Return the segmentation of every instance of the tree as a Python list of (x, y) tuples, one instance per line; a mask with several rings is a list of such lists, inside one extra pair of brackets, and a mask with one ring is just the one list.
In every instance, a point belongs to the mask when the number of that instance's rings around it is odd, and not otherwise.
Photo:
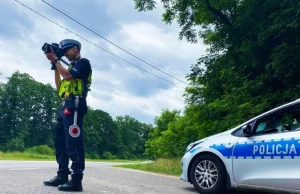
[[(3, 127), (4, 121), (4, 115), (5, 111), (3, 104), (3, 96), (5, 92), (5, 85), (4, 83), (0, 83), (0, 124), (1, 122), (0, 129), (0, 142), (5, 142), (6, 138), (6, 135)], [(4, 149), (3, 148), (3, 144), (1, 145), (0, 146), (0, 150)]]
[(85, 143), (87, 154), (92, 158), (103, 158), (104, 152), (109, 152), (114, 155), (117, 155), (118, 153), (120, 142), (120, 135), (117, 127), (112, 118), (108, 113), (101, 110), (95, 110), (89, 107), (89, 111), (84, 119), (84, 123), (85, 139)]
[(117, 126), (120, 133), (121, 141), (119, 153), (119, 157), (128, 159), (129, 158), (142, 158), (145, 150), (145, 142), (148, 136), (149, 131), (152, 129), (152, 126), (144, 123), (142, 123), (126, 114), (125, 116), (120, 116), (116, 117), (115, 122)]
[[(179, 35), (180, 40), (184, 37), (189, 41), (193, 43), (197, 43), (197, 32), (201, 38), (209, 39), (209, 37), (213, 38), (217, 38), (217, 34), (213, 33), (220, 30), (224, 27), (231, 28), (233, 21), (237, 14), (236, 9), (241, 2), (236, 0), (194, 0), (190, 1), (174, 0), (175, 1), (167, 0), (162, 0), (162, 2), (165, 12), (162, 16), (162, 20), (167, 24), (171, 24), (175, 19), (181, 28)], [(136, 9), (139, 11), (146, 11), (153, 10), (156, 6), (156, 2), (153, 0), (134, 0)], [(200, 24), (201, 28), (198, 32), (196, 29)], [(220, 48), (224, 47), (223, 43)]]
[(6, 84), (2, 85), (1, 100), (0, 107), (1, 105), (1, 110), (0, 115), (1, 123), (0, 131), (2, 132), (0, 137), (3, 143), (2, 145), (2, 149), (14, 151), (24, 151), (25, 148), (37, 145), (46, 144), (50, 145), (52, 142), (52, 127), (56, 112), (56, 111), (52, 109), (58, 106), (58, 99), (53, 88), (49, 85), (45, 85), (37, 82), (27, 74), (22, 74), (17, 71), (11, 76)]
[[(289, 0), (268, 0), (262, 1), (250, 0), (246, 1), (228, 0), (193, 0), (189, 1), (175, 0), (162, 0), (165, 11), (163, 15), (163, 20), (167, 25), (176, 20), (181, 29), (179, 36), (181, 40), (184, 36), (190, 43), (197, 43), (199, 38), (209, 46), (208, 53), (191, 66), (191, 71), (187, 76), (190, 83), (184, 94), (187, 105), (186, 110), (196, 118), (197, 126), (193, 126), (197, 129), (197, 134), (200, 134), (199, 138), (226, 130), (260, 113), (300, 97), (300, 79), (298, 79), (300, 71), (299, 43), (300, 39), (300, 17), (295, 17), (300, 14), (300, 2)], [(136, 7), (139, 11), (148, 11), (155, 8), (155, 0), (134, 0)], [(184, 125), (179, 131), (184, 130)], [(177, 124), (172, 128), (178, 128)], [(173, 134), (168, 132), (169, 137)]]
[(148, 136), (148, 138), (145, 144), (146, 149), (144, 154), (146, 157), (155, 158), (163, 156), (167, 157), (171, 156), (167, 150), (174, 145), (170, 145), (171, 142), (166, 141), (164, 135), (164, 134), (168, 132), (169, 126), (171, 123), (176, 122), (179, 117), (180, 111), (176, 110), (171, 111), (167, 109), (163, 110), (160, 116), (156, 117), (154, 122), (156, 126), (150, 132)]

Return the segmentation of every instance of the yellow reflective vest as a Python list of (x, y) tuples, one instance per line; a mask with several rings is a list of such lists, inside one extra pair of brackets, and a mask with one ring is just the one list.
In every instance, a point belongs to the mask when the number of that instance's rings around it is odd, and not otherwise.
[[(62, 98), (68, 97), (71, 93), (76, 96), (82, 96), (84, 92), (87, 93), (91, 85), (92, 81), (92, 71), (89, 75), (87, 82), (85, 82), (81, 79), (77, 79), (67, 80), (63, 79), (61, 82), (58, 93), (58, 96)], [(72, 67), (72, 64), (70, 64), (68, 68), (69, 71)], [(86, 95), (85, 93), (84, 95)]]

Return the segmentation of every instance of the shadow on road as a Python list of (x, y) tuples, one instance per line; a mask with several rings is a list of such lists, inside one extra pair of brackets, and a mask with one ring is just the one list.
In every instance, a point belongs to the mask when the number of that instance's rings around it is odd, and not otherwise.
[[(222, 194), (268, 194), (266, 193), (258, 192), (244, 191), (233, 190), (229, 191)], [(182, 189), (188, 193), (200, 193), (192, 186), (190, 187), (183, 187)]]
[(190, 187), (183, 187), (183, 190), (186, 191), (188, 192), (186, 193), (197, 193), (197, 190), (192, 186)]

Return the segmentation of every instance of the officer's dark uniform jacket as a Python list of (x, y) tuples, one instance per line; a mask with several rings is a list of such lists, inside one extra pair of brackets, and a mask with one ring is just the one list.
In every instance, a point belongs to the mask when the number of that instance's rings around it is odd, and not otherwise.
[[(91, 66), (89, 61), (85, 58), (81, 58), (76, 61), (71, 63), (68, 69), (72, 76), (72, 80), (62, 80), (58, 93), (59, 97), (61, 97), (63, 101), (62, 105), (59, 112), (58, 123), (56, 130), (55, 146), (56, 150), (56, 157), (59, 167), (58, 174), (65, 174), (70, 172), (68, 167), (69, 161), (69, 157), (72, 161), (72, 166), (73, 174), (82, 175), (85, 168), (85, 154), (83, 145), (83, 141), (82, 124), (84, 116), (87, 112), (87, 106), (86, 99), (92, 80), (91, 81), (92, 71)], [(74, 101), (76, 96), (80, 97), (79, 98), (79, 105), (77, 109), (78, 115), (77, 120), (77, 124), (80, 129), (79, 136), (77, 137), (72, 136), (69, 132), (69, 128), (74, 124), (74, 116), (75, 108)], [(69, 110), (66, 115), (66, 109)]]

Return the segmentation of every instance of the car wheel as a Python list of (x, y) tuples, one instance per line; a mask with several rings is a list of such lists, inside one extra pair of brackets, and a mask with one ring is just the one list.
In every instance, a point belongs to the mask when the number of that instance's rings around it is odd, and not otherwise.
[(209, 154), (204, 154), (206, 155), (201, 155), (194, 161), (192, 165), (190, 174), (191, 176), (191, 181), (194, 186), (200, 193), (207, 194), (218, 194), (224, 192), (226, 189), (226, 170), (221, 160), (218, 158), (214, 156)]

